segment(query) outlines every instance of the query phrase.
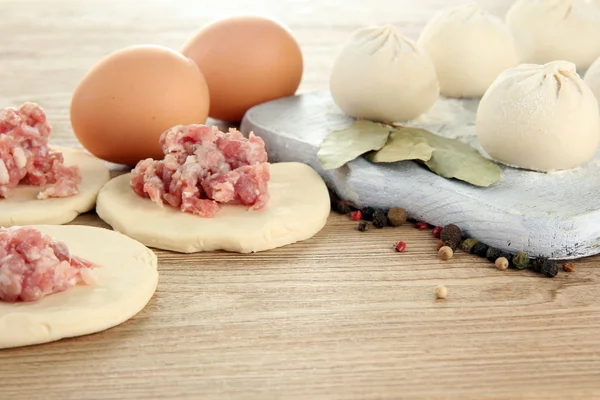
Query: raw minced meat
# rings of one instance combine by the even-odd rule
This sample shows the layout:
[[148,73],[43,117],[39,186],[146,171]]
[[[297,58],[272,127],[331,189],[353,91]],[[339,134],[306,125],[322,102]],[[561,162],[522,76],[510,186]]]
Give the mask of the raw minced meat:
[[9,228],[0,228],[0,299],[7,302],[26,301],[34,301],[51,294],[64,291],[81,282],[88,284],[94,283],[93,264],[88,261],[70,254],[69,250],[65,243],[56,241],[32,227],[13,227]]
[[63,155],[58,151],[50,149],[48,144],[51,133],[51,127],[44,112],[36,103],[25,103],[19,108],[5,108],[0,114],[0,198],[7,198],[19,184],[38,186],[48,185],[37,195],[39,199],[68,197],[78,193],[78,185],[81,181],[81,175],[77,166],[65,166]]
[[246,139],[237,129],[231,129],[226,133],[222,132],[216,127],[195,124],[186,126],[176,126],[164,132],[160,138],[160,144],[165,155],[163,160],[147,159],[139,162],[131,173],[131,186],[135,193],[142,197],[146,197],[160,205],[166,203],[185,212],[204,217],[212,217],[219,211],[221,203],[248,205],[255,210],[264,208],[268,201],[268,183],[270,175],[264,141],[252,133]]

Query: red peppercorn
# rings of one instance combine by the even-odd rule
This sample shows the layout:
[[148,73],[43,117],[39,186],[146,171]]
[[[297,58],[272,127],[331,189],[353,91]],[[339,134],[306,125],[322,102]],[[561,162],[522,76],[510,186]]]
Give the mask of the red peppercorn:
[[353,210],[350,214],[352,220],[354,221],[358,221],[362,220],[362,211],[358,210],[354,211]]
[[439,226],[436,226],[433,230],[432,234],[434,238],[440,238],[443,227]]
[[425,222],[417,222],[414,227],[422,231],[425,230],[427,230],[429,228],[429,224]]
[[402,241],[398,241],[394,246],[395,250],[398,252],[403,252],[406,248],[406,243]]

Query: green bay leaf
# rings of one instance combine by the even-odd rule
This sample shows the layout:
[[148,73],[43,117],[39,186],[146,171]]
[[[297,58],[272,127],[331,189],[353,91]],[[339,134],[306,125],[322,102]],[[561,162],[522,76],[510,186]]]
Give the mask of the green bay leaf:
[[417,135],[413,135],[410,131],[400,130],[395,130],[390,134],[387,142],[383,148],[376,152],[371,153],[366,157],[371,161],[377,163],[386,163],[409,160],[413,160],[430,161],[435,148],[431,147],[425,138]]
[[402,132],[426,139],[429,145],[435,148],[431,159],[423,162],[431,171],[443,177],[458,179],[476,186],[485,187],[492,185],[502,178],[502,170],[496,163],[484,157],[476,150],[470,146],[456,139],[445,138],[423,129],[415,128],[403,127],[398,129]]
[[380,123],[363,120],[357,120],[345,129],[331,132],[322,142],[318,151],[317,155],[324,169],[328,170],[338,168],[368,152],[381,149],[386,143],[389,135],[393,128],[384,125]]

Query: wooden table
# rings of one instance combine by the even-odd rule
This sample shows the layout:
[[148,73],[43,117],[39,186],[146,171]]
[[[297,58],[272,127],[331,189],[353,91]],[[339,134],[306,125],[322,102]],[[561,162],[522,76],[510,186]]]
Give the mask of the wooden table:
[[[157,251],[161,276],[157,293],[145,310],[123,325],[98,334],[45,345],[0,351],[0,399],[303,399],[480,398],[600,398],[600,286],[599,257],[578,262],[575,272],[547,280],[527,272],[499,271],[481,259],[459,252],[451,262],[438,261],[431,232],[421,232],[409,226],[360,233],[348,218],[333,214],[324,230],[311,240],[273,251],[250,255],[219,253],[188,255]],[[282,19],[295,31],[305,53],[306,71],[301,90],[324,88],[335,53],[347,36],[360,25],[392,23],[414,38],[435,9],[462,3],[458,0],[328,1],[295,0],[161,1],[0,0],[0,105],[14,107],[25,101],[37,101],[46,109],[55,128],[54,143],[76,145],[68,121],[69,96],[84,73],[102,56],[126,45],[154,43],[177,48],[208,19],[231,12],[266,12]],[[510,0],[479,1],[500,15],[507,10]],[[76,223],[105,226],[93,213],[79,217]],[[432,290],[441,283],[449,289],[447,300],[436,300]],[[398,255],[390,248],[397,239],[408,243],[407,252]]]

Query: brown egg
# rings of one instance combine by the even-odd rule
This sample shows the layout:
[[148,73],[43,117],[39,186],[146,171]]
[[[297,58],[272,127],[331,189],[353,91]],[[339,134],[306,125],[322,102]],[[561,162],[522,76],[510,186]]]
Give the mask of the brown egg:
[[160,159],[164,156],[159,145],[159,138],[162,132],[178,124],[205,123],[209,107],[209,93],[205,79],[195,63],[174,50],[158,46],[143,45],[125,48],[104,58],[86,74],[78,85],[71,100],[70,115],[73,130],[80,143],[92,154],[107,161],[132,165],[148,157]]
[[214,22],[204,27],[183,46],[182,53],[196,62],[205,76],[210,92],[210,105],[209,116],[216,119],[235,122],[240,121],[248,109],[258,104],[274,99],[293,95],[299,86],[303,71],[303,61],[300,47],[291,32],[284,26],[270,19],[257,16],[236,16]]

